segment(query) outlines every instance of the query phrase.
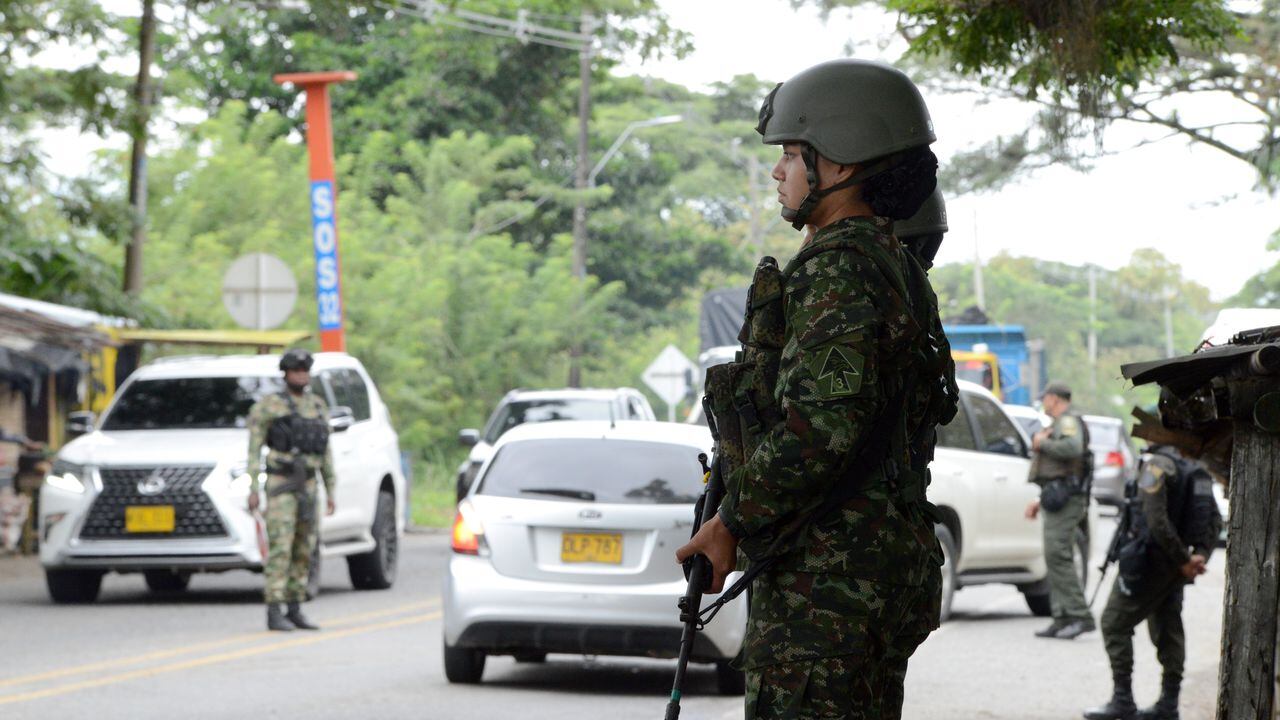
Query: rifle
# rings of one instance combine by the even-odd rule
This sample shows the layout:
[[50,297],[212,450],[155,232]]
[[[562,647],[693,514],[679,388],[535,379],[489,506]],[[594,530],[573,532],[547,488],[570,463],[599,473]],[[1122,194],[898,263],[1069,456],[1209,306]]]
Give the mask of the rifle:
[[1105,579],[1106,572],[1110,565],[1118,561],[1120,548],[1125,537],[1129,532],[1132,520],[1132,507],[1136,500],[1134,496],[1134,483],[1130,482],[1126,484],[1124,501],[1120,509],[1118,522],[1103,562],[1099,567],[1099,578],[1094,590],[1089,599],[1088,606],[1092,607],[1100,591]]
[[[682,688],[697,632],[705,626],[705,622],[700,616],[702,599],[712,579],[712,566],[704,555],[698,554],[685,561],[685,572],[688,582],[685,593],[679,600],[680,620],[684,624],[676,671],[669,703],[666,708],[665,720],[675,720],[679,717]],[[705,523],[715,516],[724,494],[724,484],[719,453],[714,451],[715,458],[708,467],[706,453],[700,453],[698,459],[704,471],[704,489],[695,506],[695,519],[693,534]],[[708,421],[715,439],[714,421],[708,414]]]

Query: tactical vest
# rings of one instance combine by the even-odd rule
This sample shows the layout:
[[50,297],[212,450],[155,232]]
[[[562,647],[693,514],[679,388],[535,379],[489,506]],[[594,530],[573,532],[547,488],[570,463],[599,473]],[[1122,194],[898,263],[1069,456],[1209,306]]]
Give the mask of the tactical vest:
[[322,455],[326,452],[329,439],[329,428],[325,418],[305,418],[299,414],[296,403],[288,390],[281,393],[289,405],[291,414],[273,419],[268,429],[266,443],[270,449],[279,452],[293,454]]
[[[1212,491],[1213,477],[1203,466],[1162,448],[1155,448],[1150,451],[1173,461],[1177,468],[1176,476],[1165,479],[1168,515],[1172,525],[1185,546],[1202,546],[1211,550],[1216,542],[1216,524],[1213,519],[1219,513]],[[1131,525],[1133,534],[1151,544],[1149,527],[1140,503],[1132,507],[1133,516]],[[1137,480],[1128,481],[1136,484]]]
[[[937,319],[936,296],[929,290],[924,271],[913,256],[904,252],[905,268],[882,248],[861,238],[833,239],[802,249],[783,272],[773,257],[765,257],[758,264],[748,294],[745,320],[738,338],[742,346],[734,361],[707,369],[705,387],[707,416],[718,439],[717,452],[726,477],[744,464],[758,448],[768,430],[783,418],[778,373],[786,335],[785,290],[790,274],[819,253],[834,251],[856,251],[869,258],[911,307],[916,331],[900,348],[880,347],[881,367],[901,366],[900,353],[909,352],[912,361],[896,373],[886,373],[887,409],[858,456],[847,458],[839,474],[846,480],[836,484],[832,494],[811,510],[821,513],[839,509],[857,493],[868,474],[878,472],[886,478],[900,504],[923,503],[929,481],[928,468],[936,443],[936,425],[950,421],[956,411],[958,396],[948,342]],[[769,556],[791,547],[796,532],[819,519],[811,512],[802,514],[797,523],[780,530]],[[927,391],[927,401],[915,407],[907,407],[918,390]]]

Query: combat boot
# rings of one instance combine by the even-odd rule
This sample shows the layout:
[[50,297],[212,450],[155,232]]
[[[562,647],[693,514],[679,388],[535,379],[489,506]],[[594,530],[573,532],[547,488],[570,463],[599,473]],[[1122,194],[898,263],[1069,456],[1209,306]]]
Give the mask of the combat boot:
[[299,602],[290,602],[288,605],[288,611],[285,617],[295,628],[303,630],[319,630],[320,628],[309,621],[302,613]]
[[1180,720],[1178,705],[1180,686],[1180,679],[1172,680],[1165,678],[1162,683],[1161,695],[1154,705],[1144,709],[1137,713],[1134,720]]
[[289,621],[285,616],[280,605],[276,603],[269,603],[267,606],[267,626],[270,631],[292,631],[296,629],[294,624]]
[[1114,677],[1114,688],[1112,697],[1106,705],[1085,710],[1082,716],[1087,720],[1134,720],[1137,710],[1136,704],[1133,697],[1130,677]]
[[1035,637],[1052,638],[1056,637],[1057,633],[1065,627],[1070,621],[1066,618],[1055,618],[1050,625],[1045,628],[1034,633]]

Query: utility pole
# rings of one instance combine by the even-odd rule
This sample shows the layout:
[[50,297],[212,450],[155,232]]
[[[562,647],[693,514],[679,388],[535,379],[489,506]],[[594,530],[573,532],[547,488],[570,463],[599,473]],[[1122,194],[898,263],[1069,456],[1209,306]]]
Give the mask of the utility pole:
[[[584,10],[581,18],[580,33],[586,37],[580,48],[580,87],[578,109],[577,165],[575,175],[575,187],[577,194],[573,217],[573,242],[572,271],[577,283],[576,309],[581,310],[586,275],[587,237],[585,195],[588,188],[589,163],[588,159],[591,79],[592,43],[590,38],[595,26],[594,18]],[[581,337],[576,335],[579,322],[575,327],[575,336],[571,344],[568,383],[569,387],[576,388],[581,386],[581,358],[583,350]]]
[[1097,296],[1096,266],[1089,264],[1088,269],[1089,302],[1088,337],[1088,356],[1089,360],[1091,396],[1096,402],[1097,394],[1097,363],[1098,359],[1097,336],[1097,316],[1096,312]]
[[985,312],[986,307],[982,265],[979,249],[977,217],[976,207],[973,212],[974,242],[974,282],[975,296],[977,307]]
[[150,69],[154,56],[156,23],[153,0],[143,0],[139,36],[139,68],[134,91],[134,112],[130,125],[132,139],[131,164],[129,184],[129,200],[131,211],[131,238],[126,250],[123,289],[129,295],[136,296],[141,292],[143,249],[146,239],[147,209],[147,164],[146,151],[150,110],[153,102]]

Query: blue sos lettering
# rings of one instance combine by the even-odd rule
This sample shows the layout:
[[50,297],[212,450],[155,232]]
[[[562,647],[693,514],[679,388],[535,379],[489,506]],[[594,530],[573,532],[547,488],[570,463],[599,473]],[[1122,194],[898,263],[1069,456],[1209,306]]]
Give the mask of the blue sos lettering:
[[320,330],[341,329],[343,322],[337,252],[337,234],[335,220],[334,186],[331,180],[316,180],[311,182],[311,197],[313,228],[313,242],[316,264],[316,295]]

